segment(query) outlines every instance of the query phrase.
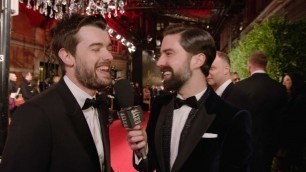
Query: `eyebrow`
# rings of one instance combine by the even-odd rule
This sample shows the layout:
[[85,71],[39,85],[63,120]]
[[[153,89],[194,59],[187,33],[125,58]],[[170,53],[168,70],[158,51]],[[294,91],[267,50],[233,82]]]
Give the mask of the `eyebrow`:
[[163,53],[171,51],[174,52],[174,50],[170,48],[166,49],[160,52],[162,53],[165,52]]
[[89,47],[98,46],[104,46],[109,47],[107,46],[112,46],[112,43],[110,43],[106,45],[102,43],[93,43],[89,45]]

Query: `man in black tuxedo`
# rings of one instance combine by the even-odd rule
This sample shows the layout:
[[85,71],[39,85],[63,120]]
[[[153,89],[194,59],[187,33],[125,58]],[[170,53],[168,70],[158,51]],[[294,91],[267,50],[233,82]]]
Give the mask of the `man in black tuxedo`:
[[12,120],[4,150],[0,167],[0,172],[45,172],[49,171],[64,172],[71,172],[75,171],[86,172],[108,172],[112,171],[110,164],[110,151],[108,125],[108,106],[102,96],[96,94],[98,89],[102,89],[111,84],[111,77],[109,70],[113,57],[109,51],[109,47],[111,43],[110,38],[106,29],[106,21],[101,15],[91,16],[86,16],[75,14],[64,16],[50,32],[52,39],[51,46],[54,54],[57,58],[65,74],[59,83],[33,98],[18,108]]
[[265,71],[266,71],[268,60],[267,56],[263,52],[255,51],[250,55],[247,66],[251,76],[235,84],[235,86],[245,94],[248,98],[250,100],[247,109],[251,112],[252,116],[252,121],[253,155],[253,159],[251,167],[251,171],[258,172],[270,172],[271,170],[272,159],[275,154],[275,133],[279,123],[282,108],[285,106],[287,98],[285,87],[278,82],[270,78]]
[[217,51],[215,60],[213,62],[209,71],[209,74],[207,78],[207,83],[213,88],[217,95],[234,105],[235,105],[241,108],[245,108],[247,107],[246,103],[248,103],[247,98],[246,96],[242,94],[240,90],[237,89],[231,79],[230,64],[230,59],[227,54],[220,51]]
[[[128,130],[127,139],[131,149],[135,151],[135,155],[134,164],[135,168],[140,169],[146,165],[145,161],[139,156],[139,150],[144,148],[147,153],[148,171],[152,171],[155,169],[162,172],[175,171],[205,171],[209,172],[230,171],[248,171],[251,151],[251,125],[250,114],[246,111],[232,106],[224,101],[216,94],[211,87],[207,86],[206,79],[210,67],[215,57],[216,53],[214,41],[209,33],[201,29],[193,27],[180,25],[171,25],[165,30],[160,52],[161,56],[156,63],[161,70],[164,81],[164,89],[168,91],[176,91],[176,93],[158,96],[152,105],[151,112],[146,131],[140,125]],[[183,103],[187,100],[187,104]]]

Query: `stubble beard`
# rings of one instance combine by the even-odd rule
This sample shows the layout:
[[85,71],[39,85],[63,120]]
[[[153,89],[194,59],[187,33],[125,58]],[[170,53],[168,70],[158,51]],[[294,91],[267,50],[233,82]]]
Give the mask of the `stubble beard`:
[[93,70],[92,70],[85,65],[87,64],[82,64],[78,61],[77,61],[75,70],[75,74],[78,81],[84,86],[90,89],[100,90],[110,85],[112,80],[111,81],[111,76],[101,79],[97,76],[95,69]]

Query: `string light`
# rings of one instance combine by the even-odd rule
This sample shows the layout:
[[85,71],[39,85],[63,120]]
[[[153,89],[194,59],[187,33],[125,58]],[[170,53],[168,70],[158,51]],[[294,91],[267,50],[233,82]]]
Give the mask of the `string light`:
[[136,51],[136,46],[135,48],[134,44],[129,41],[128,41],[123,37],[111,28],[109,27],[107,27],[107,30],[110,36],[114,38],[120,42],[121,42],[121,44],[127,47],[129,52],[132,53]]
[[[125,1],[121,0],[27,0],[26,9],[32,9],[35,11],[39,11],[41,14],[49,17],[58,20],[62,19],[64,13],[72,14],[73,13],[78,13],[82,15],[91,15],[100,14],[105,17],[111,18],[112,16],[117,17],[118,13],[123,14],[124,12],[124,6],[126,5]],[[135,52],[137,48],[133,44],[125,39],[125,38],[118,34],[112,29],[108,27],[108,32],[110,36],[114,37],[125,46],[127,47],[130,53]],[[20,3],[24,3],[24,0],[19,0]]]

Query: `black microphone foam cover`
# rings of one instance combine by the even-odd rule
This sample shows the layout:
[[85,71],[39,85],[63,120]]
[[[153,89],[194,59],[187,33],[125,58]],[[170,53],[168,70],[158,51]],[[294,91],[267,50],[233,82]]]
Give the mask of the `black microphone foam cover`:
[[130,80],[125,79],[121,79],[117,81],[116,82],[114,85],[115,96],[117,99],[119,104],[122,108],[126,108],[131,107],[134,105],[134,90],[131,85],[129,81]]

